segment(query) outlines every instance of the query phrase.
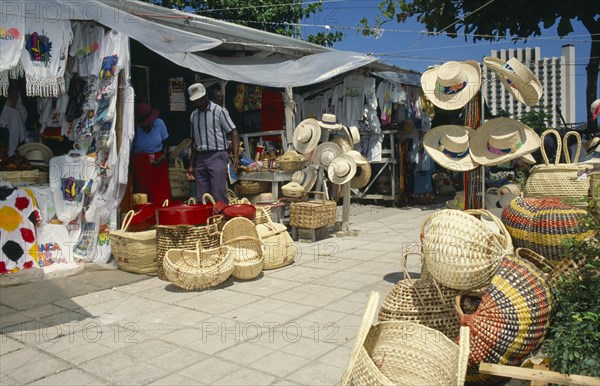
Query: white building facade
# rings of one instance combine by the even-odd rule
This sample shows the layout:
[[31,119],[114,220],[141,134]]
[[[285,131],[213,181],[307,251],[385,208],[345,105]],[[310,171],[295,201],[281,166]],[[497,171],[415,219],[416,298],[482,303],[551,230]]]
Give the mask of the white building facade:
[[[527,66],[539,79],[543,87],[543,94],[538,104],[546,107],[553,116],[552,121],[548,123],[550,127],[564,127],[558,111],[560,111],[567,125],[576,123],[575,106],[575,47],[571,45],[563,45],[561,57],[542,58],[540,47],[522,49],[492,50],[491,56],[506,61],[514,57]],[[528,106],[519,102],[504,88],[493,72],[484,66],[485,77],[488,81],[484,85],[486,100],[492,114],[496,115],[501,110],[507,111],[511,118],[517,119],[523,113],[532,109]]]

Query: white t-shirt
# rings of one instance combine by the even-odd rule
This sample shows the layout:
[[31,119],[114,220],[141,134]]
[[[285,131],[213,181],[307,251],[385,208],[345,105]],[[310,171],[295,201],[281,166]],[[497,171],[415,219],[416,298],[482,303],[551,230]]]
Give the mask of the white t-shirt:
[[342,123],[347,126],[356,126],[359,120],[361,120],[364,112],[363,105],[364,107],[365,83],[366,77],[362,75],[349,75],[344,78],[343,85],[343,98],[344,120]]
[[0,61],[0,72],[10,70],[17,66],[19,63],[24,44],[24,34],[25,24],[21,18],[10,14],[3,14],[0,18],[0,52],[2,57]]
[[129,55],[129,45],[127,36],[114,30],[112,30],[104,35],[99,51],[100,63],[100,68],[97,74],[100,83],[96,99],[100,99],[104,97],[116,95],[117,85],[117,73],[127,65],[127,59]]
[[95,24],[90,22],[77,21],[73,23],[74,38],[69,53],[71,57],[75,57],[76,66],[72,71],[78,72],[80,76],[85,77],[89,75],[97,75],[100,69],[101,61],[101,45],[104,39],[104,28]]

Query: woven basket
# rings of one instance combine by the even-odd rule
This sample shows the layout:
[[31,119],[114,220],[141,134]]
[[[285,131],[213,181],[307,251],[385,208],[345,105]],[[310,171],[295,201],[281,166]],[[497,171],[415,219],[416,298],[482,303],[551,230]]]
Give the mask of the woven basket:
[[218,247],[220,243],[219,225],[222,220],[222,216],[218,215],[209,217],[207,224],[202,226],[186,225],[170,226],[158,225],[156,230],[157,240],[156,262],[158,269],[158,275],[161,280],[168,281],[164,273],[163,266],[164,257],[167,251],[174,248],[181,249],[191,249],[196,248],[198,241],[203,249],[208,249]]
[[278,223],[274,223],[263,207],[259,207],[257,213],[261,212],[263,216],[268,217],[268,221],[255,227],[264,245],[264,270],[279,268],[291,264],[294,260],[298,251],[297,247],[289,234],[285,225]]
[[567,239],[573,238],[582,239],[590,236],[594,232],[585,230],[579,226],[579,221],[586,214],[585,210],[565,204],[554,198],[545,199],[525,198],[517,197],[502,211],[502,221],[511,235],[515,248],[528,248],[550,260],[559,260],[569,252],[565,243]]
[[[585,256],[571,256],[571,257],[562,259],[560,262],[556,263],[552,271],[548,275],[548,279],[551,285],[555,286],[559,280],[563,277],[568,277],[575,274],[579,274],[582,268],[588,264],[592,261],[596,262],[600,262],[600,256],[589,257]],[[591,239],[591,241],[596,243],[600,243],[597,237],[595,239]],[[600,248],[600,246],[596,245],[595,248]]]
[[564,138],[564,146],[563,151],[565,158],[565,163],[560,163],[561,142],[560,135],[557,130],[551,129],[545,131],[541,136],[542,145],[546,135],[551,134],[555,136],[557,141],[557,150],[554,164],[550,164],[543,146],[540,149],[544,160],[544,164],[534,166],[531,170],[524,189],[524,197],[531,198],[548,198],[555,197],[566,203],[583,207],[587,206],[586,199],[590,184],[589,176],[585,178],[578,177],[578,172],[592,167],[592,165],[580,164],[571,163],[568,148],[567,140],[569,136],[575,136],[578,142],[574,163],[578,161],[581,148],[581,137],[577,132],[573,131],[567,133]]
[[471,352],[469,358],[469,374],[477,374],[477,364],[483,362],[517,366],[541,344],[549,326],[552,307],[550,287],[545,275],[532,264],[515,256],[506,256],[483,296],[477,309],[472,315],[465,315],[460,306],[460,295],[456,299],[456,308],[461,318],[461,325],[470,327],[471,337]]
[[109,235],[111,248],[112,253],[119,268],[124,271],[141,274],[152,275],[157,275],[156,250],[156,230],[152,230],[140,232],[127,232],[127,229],[135,213],[132,209],[126,215],[120,230],[110,231]]
[[372,293],[358,332],[349,367],[342,380],[342,385],[443,385],[454,386],[463,385],[469,352],[469,328],[460,328],[460,345],[454,343],[440,332],[415,323],[400,321],[392,321],[382,322],[372,325],[375,316],[379,293]]
[[254,224],[248,219],[241,217],[237,217],[228,221],[223,227],[220,240],[221,244],[230,247],[234,262],[234,269],[232,274],[235,278],[243,280],[255,279],[262,271],[264,264],[264,257],[263,244]]
[[336,223],[336,209],[337,205],[335,201],[320,199],[304,202],[293,202],[290,206],[290,225],[298,228],[311,229],[315,229],[331,225]]
[[207,288],[216,286],[226,281],[234,269],[234,264],[230,248],[226,246],[222,246],[205,250],[198,242],[195,250],[175,249],[170,249],[166,254],[163,265],[166,278],[175,285],[186,290],[191,290]]
[[[447,287],[459,290],[472,290],[485,288],[505,255],[513,252],[511,237],[504,226],[497,217],[485,210],[471,210],[463,211],[448,209],[444,209],[436,212],[426,218],[421,227],[421,237],[423,248],[424,264],[431,275],[437,282]],[[474,215],[485,216],[493,221],[501,233],[495,233]]]
[[190,188],[190,183],[187,178],[187,174],[183,164],[183,161],[179,158],[174,159],[174,166],[169,168],[169,179],[171,191],[172,198],[186,198],[190,196],[191,189]]
[[527,261],[532,264],[542,272],[546,275],[555,270],[558,264],[556,262],[548,260],[543,256],[539,254],[534,251],[527,248],[517,248],[515,251],[516,256]]
[[[257,210],[254,217],[252,221],[255,225],[263,224],[271,220],[271,208],[269,207],[263,208],[265,212],[258,210],[258,206],[257,208],[256,206]],[[242,204],[253,205],[246,197],[240,199],[236,199],[236,204]]]
[[446,337],[453,339],[458,335],[460,327],[458,315],[454,307],[454,299],[460,291],[441,286],[438,288],[428,275],[421,274],[421,278],[416,280],[411,279],[406,268],[406,261],[408,252],[403,257],[404,280],[400,280],[385,298],[379,312],[379,321],[397,320],[417,323],[442,332]]
[[271,183],[267,181],[255,181],[243,180],[238,182],[238,192],[241,194],[251,195],[252,194],[259,194],[265,192],[271,191]]
[[279,170],[286,172],[292,172],[301,170],[304,162],[304,158],[299,154],[292,150],[285,153],[285,154],[277,158],[277,162]]

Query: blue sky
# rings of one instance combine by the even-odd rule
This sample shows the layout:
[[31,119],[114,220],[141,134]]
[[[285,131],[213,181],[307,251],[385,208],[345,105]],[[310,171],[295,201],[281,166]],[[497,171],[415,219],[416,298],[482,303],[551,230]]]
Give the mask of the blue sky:
[[451,60],[472,60],[481,61],[484,56],[489,56],[492,50],[531,47],[540,47],[542,57],[557,57],[561,55],[561,47],[566,44],[575,45],[576,67],[576,118],[579,123],[585,121],[587,107],[585,100],[586,66],[588,61],[591,44],[589,34],[579,22],[573,21],[575,30],[565,38],[559,40],[556,30],[556,25],[549,29],[543,31],[542,36],[530,39],[525,43],[514,43],[510,40],[502,40],[498,42],[480,42],[465,41],[464,37],[451,38],[442,35],[433,37],[419,33],[425,30],[424,26],[410,19],[405,23],[390,22],[384,25],[383,34],[378,38],[362,36],[356,29],[362,16],[372,20],[381,12],[377,9],[380,0],[325,0],[323,11],[303,21],[302,35],[324,31],[323,25],[328,25],[332,31],[342,31],[345,35],[343,41],[336,43],[334,49],[371,53],[390,64],[423,72],[429,66]]

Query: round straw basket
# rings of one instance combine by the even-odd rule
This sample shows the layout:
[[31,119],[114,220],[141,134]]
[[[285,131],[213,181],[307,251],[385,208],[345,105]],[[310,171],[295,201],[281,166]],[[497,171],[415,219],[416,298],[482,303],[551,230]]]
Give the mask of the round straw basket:
[[292,172],[301,170],[304,162],[304,158],[295,151],[288,151],[283,155],[277,158],[277,162],[279,170],[286,172]]
[[230,247],[235,266],[232,275],[238,279],[245,280],[256,278],[262,271],[264,264],[263,245],[259,235],[253,222],[243,217],[237,217],[228,221],[223,227],[220,240],[221,244]]
[[454,343],[440,332],[416,323],[397,321],[382,322],[372,325],[377,306],[378,294],[372,293],[357,336],[349,367],[342,380],[342,385],[463,385],[469,352],[469,328],[460,328],[460,345]]
[[517,197],[502,211],[502,220],[511,236],[517,248],[528,248],[550,260],[559,260],[569,253],[565,241],[572,238],[583,239],[592,235],[594,231],[582,229],[579,225],[580,220],[586,215],[587,211],[563,203],[555,198],[544,199],[526,198]]
[[[447,287],[459,290],[472,290],[486,287],[495,271],[505,255],[513,252],[511,238],[501,221],[486,210],[473,210],[463,211],[448,209],[443,209],[432,214],[424,222],[421,227],[421,238],[423,246],[424,265],[431,276],[439,283]],[[492,220],[501,233],[495,233],[474,215],[485,216]]]
[[404,280],[400,280],[385,298],[379,312],[379,321],[385,321],[396,320],[417,323],[442,332],[446,337],[453,339],[458,335],[460,327],[458,315],[454,307],[454,299],[460,291],[441,286],[437,287],[433,281],[422,275],[421,279],[412,280],[405,267],[407,252],[403,257]]
[[[279,268],[291,264],[294,260],[297,254],[297,247],[289,234],[285,225],[278,223],[274,223],[268,215],[268,219],[264,224],[257,225],[256,229],[264,245],[264,270]],[[259,207],[257,213],[262,212],[263,216],[267,216],[264,207]]]
[[[257,210],[253,219],[252,222],[256,225],[262,224],[268,222],[271,218],[271,208],[269,207],[263,207],[264,211],[258,210],[257,206]],[[252,205],[250,201],[245,197],[240,199],[235,200],[237,205],[238,204],[243,204]]]
[[460,295],[456,299],[456,308],[461,318],[461,325],[471,327],[471,351],[469,359],[470,373],[476,373],[477,365],[482,362],[509,365],[520,365],[525,358],[541,344],[549,326],[552,308],[550,287],[545,275],[532,264],[520,258],[506,255],[481,300],[477,310],[472,314],[466,316],[460,306]]
[[156,227],[157,241],[156,262],[158,269],[158,275],[161,280],[167,281],[163,268],[163,263],[164,257],[167,251],[174,248],[191,250],[195,248],[198,241],[203,248],[208,249],[218,247],[220,243],[219,225],[222,219],[221,215],[208,217],[207,225],[199,226],[186,225],[172,226],[166,226],[160,225]]
[[216,286],[226,281],[233,271],[234,264],[229,247],[225,246],[207,249],[203,249],[199,242],[195,250],[175,249],[170,249],[166,254],[163,265],[166,278],[175,285],[186,290],[191,290],[207,288]]
[[109,235],[112,253],[119,268],[124,271],[141,274],[152,275],[157,275],[156,252],[156,230],[152,230],[140,232],[127,232],[127,229],[134,215],[134,211],[130,210],[126,215],[120,230],[111,231]]
[[238,183],[238,192],[241,194],[249,195],[253,194],[257,194],[265,192],[271,191],[271,183],[267,181],[255,181],[243,180]]

